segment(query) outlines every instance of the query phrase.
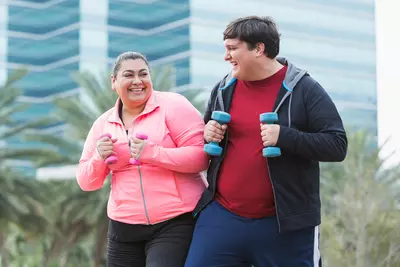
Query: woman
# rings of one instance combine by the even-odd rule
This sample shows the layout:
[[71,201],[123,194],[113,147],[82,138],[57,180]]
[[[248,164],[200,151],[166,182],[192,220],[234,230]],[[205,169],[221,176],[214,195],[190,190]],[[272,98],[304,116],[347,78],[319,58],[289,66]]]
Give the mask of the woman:
[[199,112],[181,94],[153,91],[148,62],[141,53],[127,52],[117,57],[111,78],[112,88],[119,96],[115,106],[100,116],[94,123],[87,137],[77,172],[77,181],[82,190],[89,191],[101,189],[108,174],[112,171],[111,190],[108,203],[108,214],[109,220],[107,262],[109,267],[117,266],[136,267],[183,267],[194,229],[194,220],[191,214],[204,189],[203,177],[201,171],[208,167],[208,157],[203,151],[204,142],[203,137],[204,123]]

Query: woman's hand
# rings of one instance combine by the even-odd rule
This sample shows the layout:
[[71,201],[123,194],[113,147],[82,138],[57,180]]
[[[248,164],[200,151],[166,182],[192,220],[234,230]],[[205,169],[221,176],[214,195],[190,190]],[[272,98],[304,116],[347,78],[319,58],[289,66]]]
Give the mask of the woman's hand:
[[132,137],[131,142],[130,150],[131,154],[131,158],[137,159],[138,155],[139,156],[145,145],[146,141],[138,138],[136,137]]
[[118,140],[116,139],[110,138],[106,136],[104,136],[96,142],[96,148],[100,156],[103,160],[110,156],[111,155],[113,155],[117,154],[113,151],[113,143],[114,143]]

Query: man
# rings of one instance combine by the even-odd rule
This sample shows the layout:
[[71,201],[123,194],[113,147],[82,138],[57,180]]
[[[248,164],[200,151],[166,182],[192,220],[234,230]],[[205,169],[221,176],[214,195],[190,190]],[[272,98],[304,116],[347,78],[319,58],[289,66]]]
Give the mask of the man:
[[[347,152],[347,140],[342,121],[334,104],[323,88],[307,72],[296,67],[284,58],[277,58],[280,44],[280,36],[273,20],[268,17],[257,17],[253,16],[238,19],[230,23],[224,32],[224,40],[226,51],[225,60],[232,64],[232,71],[218,83],[212,91],[205,115],[205,128],[204,137],[207,142],[219,142],[223,150],[222,156],[211,156],[207,177],[209,186],[203,194],[194,212],[198,219],[185,267],[225,267],[246,266],[267,267],[294,267],[321,266],[319,250],[319,237],[318,226],[321,222],[319,186],[319,161],[339,162],[344,160]],[[212,112],[217,110],[227,111],[231,116],[231,121],[226,125],[220,125],[211,118]],[[275,124],[260,124],[260,113],[276,111],[280,121]],[[273,145],[281,149],[281,156],[265,159],[262,154],[262,148]]]

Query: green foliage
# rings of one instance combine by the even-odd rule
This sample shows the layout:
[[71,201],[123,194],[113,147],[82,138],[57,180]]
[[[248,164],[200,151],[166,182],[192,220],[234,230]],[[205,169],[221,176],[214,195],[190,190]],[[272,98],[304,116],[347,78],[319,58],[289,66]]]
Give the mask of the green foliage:
[[[44,209],[42,204],[46,201],[42,193],[42,189],[38,183],[33,180],[26,179],[10,168],[7,164],[7,160],[16,158],[21,159],[27,155],[36,153],[37,149],[16,149],[0,147],[0,241],[0,245],[1,265],[7,267],[10,253],[9,244],[13,237],[11,230],[17,226],[24,229],[24,231],[27,235],[37,233],[43,230],[47,223],[47,219],[44,215]],[[17,81],[26,75],[27,70],[17,70],[8,76],[8,80],[0,89],[0,129],[0,142],[5,143],[9,137],[17,137],[29,130],[33,129],[38,126],[42,125],[42,121],[29,122],[21,125],[14,121],[13,116],[17,113],[26,109],[29,105],[17,103],[17,98],[23,92],[14,86]]]
[[325,164],[322,179],[323,183],[322,190],[324,214],[322,228],[322,248],[324,257],[324,266],[384,267],[389,266],[400,266],[400,233],[398,229],[400,219],[399,200],[396,195],[400,181],[400,170],[399,166],[383,168],[384,161],[379,156],[381,149],[371,146],[372,141],[371,136],[362,131],[349,134],[349,146],[347,158],[342,164]]

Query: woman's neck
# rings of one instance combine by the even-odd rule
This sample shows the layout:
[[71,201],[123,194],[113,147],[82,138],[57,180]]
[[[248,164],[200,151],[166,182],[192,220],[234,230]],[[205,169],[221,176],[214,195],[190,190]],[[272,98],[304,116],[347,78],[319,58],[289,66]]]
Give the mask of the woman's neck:
[[122,107],[120,109],[120,117],[126,129],[130,129],[129,128],[137,117],[143,112],[145,105],[145,104],[138,107],[127,107],[121,103]]
[[129,107],[123,106],[122,110],[124,114],[130,117],[136,117],[140,115],[144,109],[145,105],[142,105],[138,107]]

